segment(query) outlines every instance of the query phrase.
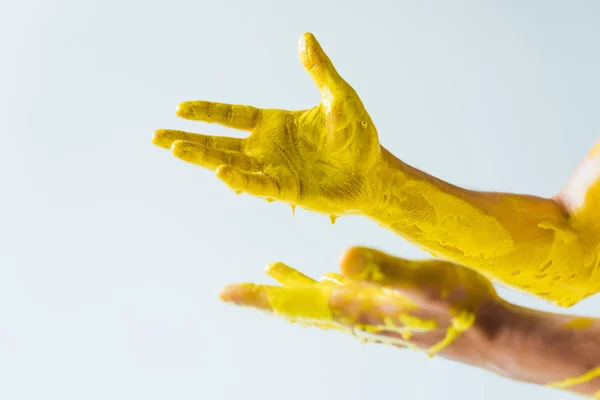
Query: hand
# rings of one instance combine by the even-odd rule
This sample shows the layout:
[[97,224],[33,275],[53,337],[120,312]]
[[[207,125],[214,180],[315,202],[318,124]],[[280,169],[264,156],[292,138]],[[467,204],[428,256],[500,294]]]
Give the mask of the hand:
[[341,263],[341,274],[328,273],[318,282],[281,263],[268,265],[265,271],[284,286],[237,284],[226,286],[221,293],[221,299],[239,305],[258,309],[303,325],[339,330],[353,335],[363,342],[374,342],[419,350],[431,355],[438,353],[444,357],[486,369],[512,379],[596,396],[600,399],[600,343],[597,339],[600,328],[600,322],[596,319],[549,313],[514,306],[499,298],[489,281],[474,271],[458,265],[438,260],[411,261],[393,257],[372,249],[352,248],[344,256]]
[[431,355],[441,352],[444,356],[479,365],[487,361],[477,358],[490,349],[489,338],[494,335],[487,315],[503,304],[490,282],[478,274],[466,268],[438,260],[412,261],[392,257],[375,250],[364,248],[352,248],[345,255],[341,263],[342,274],[328,273],[318,282],[281,263],[275,263],[268,266],[266,272],[281,283],[284,287],[248,284],[238,284],[227,286],[221,293],[222,300],[267,311],[291,321],[322,328],[340,330],[354,335],[362,340],[421,350]]
[[234,105],[202,101],[191,101],[180,104],[177,115],[183,118],[207,122],[215,122],[228,127],[252,132],[246,139],[209,136],[165,129],[156,131],[153,141],[158,146],[171,149],[175,157],[217,172],[216,176],[238,193],[242,192],[272,200],[277,200],[334,216],[358,212],[371,204],[371,189],[367,182],[368,171],[372,173],[381,156],[376,129],[364,106],[352,87],[341,78],[313,35],[308,33],[300,39],[298,49],[302,64],[320,90],[321,103],[309,110],[295,111],[272,109],[260,109],[243,105]]

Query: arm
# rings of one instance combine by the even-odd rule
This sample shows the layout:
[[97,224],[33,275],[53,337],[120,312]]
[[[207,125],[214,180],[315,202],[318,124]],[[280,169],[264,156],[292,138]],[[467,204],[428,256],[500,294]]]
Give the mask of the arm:
[[547,313],[522,308],[509,304],[498,297],[489,281],[467,268],[437,260],[413,261],[393,257],[371,249],[353,248],[347,252],[341,263],[342,274],[328,273],[318,282],[281,263],[271,264],[266,271],[283,285],[282,287],[246,284],[230,285],[223,290],[221,298],[226,301],[263,310],[295,322],[346,332],[365,342],[374,342],[423,351],[494,372],[511,379],[572,391],[586,395],[600,394],[600,320]]
[[598,270],[600,238],[591,219],[597,215],[599,193],[597,156],[579,176],[587,179],[578,179],[556,200],[523,195],[479,192],[459,188],[428,175],[400,161],[380,145],[377,130],[356,92],[337,72],[331,61],[311,34],[304,34],[298,48],[302,64],[320,90],[321,102],[309,110],[292,111],[199,101],[184,102],[179,106],[178,116],[188,119],[221,124],[228,127],[252,132],[244,139],[210,136],[166,129],[156,131],[153,141],[156,145],[170,149],[177,158],[213,171],[224,183],[237,192],[279,201],[329,215],[332,221],[341,215],[358,214],[367,216],[433,254],[474,268],[495,280],[537,295],[563,306],[569,306],[600,290],[600,274]]
[[500,325],[497,329],[493,356],[493,370],[513,379],[570,391],[585,395],[600,397],[600,320],[589,318],[541,312],[504,303],[502,307],[496,311]]
[[[404,163],[386,150],[382,148],[382,160],[371,176],[374,187],[374,208],[365,210],[364,214],[434,255],[473,267],[493,280],[528,292],[567,307],[598,291],[600,287],[597,255],[600,250],[597,226],[600,222],[600,203],[598,194],[600,186],[598,176],[588,177],[589,186],[584,187],[579,176],[590,168],[580,169],[565,193],[577,193],[583,206],[578,210],[561,200],[567,197],[563,194],[555,200],[526,195],[474,191],[461,188],[435,178]],[[600,169],[597,158],[595,168]]]

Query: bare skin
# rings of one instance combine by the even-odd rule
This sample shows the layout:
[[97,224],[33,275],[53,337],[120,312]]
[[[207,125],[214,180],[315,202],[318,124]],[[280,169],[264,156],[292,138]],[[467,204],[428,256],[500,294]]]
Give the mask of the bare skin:
[[[594,319],[547,313],[526,309],[512,305],[499,298],[490,282],[475,272],[459,265],[437,260],[413,261],[393,257],[375,250],[364,248],[351,248],[341,260],[341,274],[328,273],[318,282],[283,264],[277,263],[268,266],[266,272],[284,286],[243,284],[229,285],[220,294],[224,301],[261,310],[305,325],[338,330],[352,334],[363,341],[381,343],[399,347],[408,347],[431,354],[433,349],[443,357],[491,371],[512,379],[571,391],[588,396],[600,395],[600,321]],[[466,315],[474,317],[463,320],[471,324],[461,326],[455,322]]]
[[245,139],[217,137],[164,129],[156,131],[153,141],[158,146],[170,149],[177,158],[216,172],[217,177],[236,192],[284,202],[331,216],[332,220],[342,215],[357,214],[368,217],[436,256],[468,266],[496,282],[528,292],[566,308],[600,291],[600,146],[593,149],[571,181],[559,195],[551,199],[525,195],[471,191],[449,184],[405,164],[380,145],[377,130],[356,92],[340,76],[314,37],[306,33],[300,40],[298,48],[302,64],[320,90],[322,102],[308,110],[292,111],[200,101],[182,102],[177,114],[186,119],[215,123],[252,133]]

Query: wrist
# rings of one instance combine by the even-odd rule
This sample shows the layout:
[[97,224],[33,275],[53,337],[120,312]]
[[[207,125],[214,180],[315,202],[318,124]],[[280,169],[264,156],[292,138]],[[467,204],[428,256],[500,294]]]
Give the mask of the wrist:
[[381,153],[377,160],[367,173],[367,199],[360,211],[365,216],[384,222],[392,215],[399,212],[398,205],[398,191],[407,180],[407,176],[401,166],[402,162],[396,158],[389,152],[385,148],[381,147]]
[[506,377],[519,380],[521,377],[519,372],[514,369],[513,363],[518,357],[519,348],[523,346],[527,341],[528,334],[523,330],[520,322],[521,318],[518,308],[498,297],[494,300],[484,305],[479,309],[477,317],[476,333],[478,337],[478,341],[483,343],[483,347],[485,347],[484,359],[478,364],[478,366],[497,373]]
[[489,337],[489,364],[486,368],[512,379],[543,385],[564,380],[566,378],[579,376],[600,365],[599,350],[596,345],[595,332],[568,328],[565,324],[573,317],[527,309],[502,301],[492,310],[483,315],[480,321]]
[[444,357],[452,359],[459,362],[468,364],[514,378],[511,374],[504,361],[505,353],[510,350],[506,348],[506,343],[510,341],[509,337],[517,332],[511,330],[509,336],[507,327],[515,320],[514,313],[509,304],[498,297],[494,297],[482,303],[477,309],[475,323],[469,330],[465,331],[445,353]]

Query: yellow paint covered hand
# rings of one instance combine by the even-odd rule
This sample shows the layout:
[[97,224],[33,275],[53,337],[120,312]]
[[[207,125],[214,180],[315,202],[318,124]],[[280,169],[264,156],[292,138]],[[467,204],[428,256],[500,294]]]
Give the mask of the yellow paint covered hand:
[[237,284],[228,286],[221,292],[221,298],[225,301],[266,311],[302,325],[340,330],[355,336],[363,341],[375,342],[420,350],[432,355],[439,353],[468,362],[463,356],[470,353],[465,349],[486,336],[484,325],[478,323],[477,315],[483,310],[490,309],[500,301],[489,281],[469,269],[438,260],[412,261],[393,257],[375,250],[359,247],[348,250],[341,263],[342,274],[332,273],[326,274],[318,282],[279,262],[267,266],[266,272],[284,286]]
[[356,92],[341,78],[313,35],[305,34],[299,42],[299,53],[303,65],[321,92],[321,103],[310,110],[292,111],[273,109],[261,109],[244,105],[234,105],[202,101],[191,101],[180,104],[177,115],[187,119],[218,123],[225,126],[252,132],[246,139],[208,136],[172,130],[157,130],[153,142],[159,146],[172,149],[173,154],[185,161],[216,171],[217,176],[234,190],[273,200],[278,200],[335,216],[356,212],[367,204],[370,190],[366,175],[379,160],[380,152],[376,129]]
[[600,291],[600,144],[592,152],[561,194],[552,198],[464,189],[438,179],[404,163],[379,144],[377,130],[357,94],[339,75],[312,34],[304,34],[299,43],[300,60],[321,92],[321,102],[310,110],[291,111],[200,101],[183,102],[177,114],[186,119],[218,123],[225,126],[250,132],[247,138],[218,137],[165,129],[156,132],[152,141],[158,146],[171,149],[174,155],[186,161],[211,170],[233,190],[272,200],[277,200],[336,217],[349,214],[360,214],[372,219],[433,255],[468,266],[496,282],[534,294],[561,306],[568,307]]
[[490,282],[478,273],[459,265],[437,260],[412,261],[394,257],[372,249],[357,247],[347,251],[341,262],[341,273],[327,273],[318,282],[280,262],[268,265],[265,271],[283,286],[236,284],[225,287],[221,293],[221,300],[257,309],[305,326],[313,326],[345,332],[364,342],[372,342],[421,351],[429,355],[439,354],[443,357],[491,371],[512,379],[571,391],[600,398],[600,344],[597,339],[600,328],[600,321],[596,319],[549,313],[518,307],[499,298]]

